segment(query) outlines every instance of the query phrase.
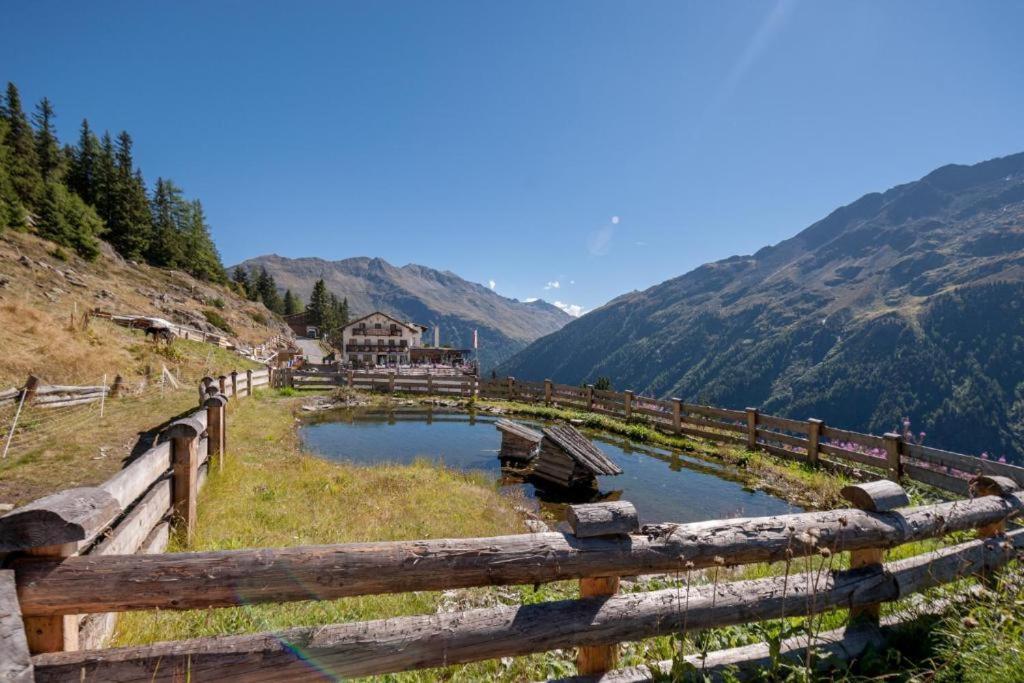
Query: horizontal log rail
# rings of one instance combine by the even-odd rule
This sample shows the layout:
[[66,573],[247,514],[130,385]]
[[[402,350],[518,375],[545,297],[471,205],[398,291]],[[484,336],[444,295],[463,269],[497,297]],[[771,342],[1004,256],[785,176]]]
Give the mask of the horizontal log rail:
[[674,571],[684,566],[699,568],[778,561],[828,550],[835,552],[891,547],[981,527],[1020,515],[1024,507],[1024,493],[1013,493],[882,512],[846,509],[778,516],[650,526],[647,535],[582,538],[554,532],[485,538],[448,539],[169,554],[71,557],[60,561],[26,558],[14,564],[22,613],[35,616],[152,609],[175,610],[316,599],[332,599],[362,595],[497,585],[531,584],[569,579]]
[[456,664],[575,647],[617,643],[690,630],[699,630],[784,617],[797,617],[903,598],[910,594],[962,578],[990,572],[1008,562],[1024,544],[1023,529],[1000,538],[973,541],[884,565],[844,571],[817,572],[693,587],[686,596],[677,588],[655,591],[507,607],[503,606],[448,613],[294,629],[278,633],[202,638],[146,646],[41,655],[33,659],[37,681],[86,680],[179,680],[184,675],[198,679],[273,681],[284,677],[308,675],[309,661],[315,661],[319,670],[335,677],[357,677]]

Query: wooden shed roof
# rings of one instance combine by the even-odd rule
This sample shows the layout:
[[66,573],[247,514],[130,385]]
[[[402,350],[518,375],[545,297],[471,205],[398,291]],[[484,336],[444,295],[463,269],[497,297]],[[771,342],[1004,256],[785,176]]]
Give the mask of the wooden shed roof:
[[560,424],[542,429],[544,435],[564,451],[579,464],[595,474],[606,475],[617,475],[622,473],[622,469],[612,461],[588,439],[571,425]]
[[498,430],[511,434],[535,443],[539,443],[543,439],[543,434],[524,425],[507,419],[499,419],[495,424]]

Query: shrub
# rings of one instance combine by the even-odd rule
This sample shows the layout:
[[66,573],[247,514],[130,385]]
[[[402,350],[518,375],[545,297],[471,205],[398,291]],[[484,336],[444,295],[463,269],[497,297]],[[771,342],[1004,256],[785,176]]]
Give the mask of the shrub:
[[206,309],[203,312],[205,318],[210,324],[230,334],[235,334],[234,330],[228,322],[216,310]]

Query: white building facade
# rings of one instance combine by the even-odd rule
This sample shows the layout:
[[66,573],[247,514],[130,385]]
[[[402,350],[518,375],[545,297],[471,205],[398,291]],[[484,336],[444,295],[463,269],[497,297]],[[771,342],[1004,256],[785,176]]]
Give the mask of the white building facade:
[[411,361],[411,349],[422,347],[422,334],[427,328],[416,323],[400,321],[388,315],[378,311],[348,323],[343,329],[342,338],[342,362],[358,367],[410,365]]

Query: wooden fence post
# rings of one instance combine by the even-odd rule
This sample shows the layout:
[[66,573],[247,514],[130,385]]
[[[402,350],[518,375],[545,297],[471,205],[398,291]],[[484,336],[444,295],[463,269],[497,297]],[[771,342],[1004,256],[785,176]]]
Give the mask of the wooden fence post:
[[747,449],[754,450],[757,446],[757,434],[758,410],[757,408],[746,407],[747,427]]
[[198,459],[198,440],[203,431],[203,425],[193,418],[185,418],[171,424],[164,432],[164,439],[171,441],[172,457],[172,507],[175,516],[180,523],[187,543],[191,543],[194,535],[197,505]]
[[[971,493],[975,496],[1005,496],[1019,491],[1021,487],[1012,479],[1004,476],[981,475],[972,479],[970,486]],[[1006,520],[1004,519],[979,527],[976,531],[978,538],[989,538],[1003,535],[1006,531]],[[998,574],[993,571],[986,571],[981,576],[982,583],[989,588],[995,588],[998,582]]]
[[238,394],[237,371],[232,370],[230,374],[231,382],[231,396],[236,397]]
[[246,373],[246,396],[248,397],[252,395],[252,370],[247,368]]
[[823,420],[812,418],[808,420],[808,446],[807,450],[808,462],[811,466],[818,467],[821,430],[823,424]]
[[389,372],[388,383],[388,389],[390,394],[394,394],[395,390],[395,373],[393,370]]
[[[842,496],[858,509],[873,512],[888,512],[896,508],[908,505],[910,500],[903,488],[897,483],[885,479],[871,482],[846,486],[841,491]],[[884,553],[884,548],[870,548],[850,551],[850,569],[865,567],[877,566],[880,572]],[[850,608],[850,620],[858,619],[877,626],[879,622],[881,603],[874,603]]]
[[549,379],[544,379],[544,399],[546,407],[552,405],[552,381]]
[[30,683],[35,680],[30,652],[16,591],[15,573],[12,569],[0,570],[0,680],[22,683]]
[[[4,527],[0,533],[0,552],[19,552],[25,556],[58,560],[75,555],[82,543],[93,538],[123,512],[119,503],[109,492],[93,487],[63,490],[27,504],[3,516]],[[77,615],[24,617],[24,627],[28,648],[32,654],[79,650],[79,627]],[[0,668],[3,664],[4,644],[0,639]]]
[[203,404],[208,396],[208,388],[214,384],[213,378],[208,376],[204,376],[199,383],[199,405]]
[[626,390],[623,392],[624,410],[624,419],[627,421],[631,419],[633,411],[634,392],[630,390]]
[[123,379],[121,375],[117,374],[114,379],[113,383],[110,389],[110,397],[115,398],[119,395],[122,390],[123,386]]
[[[571,505],[567,513],[567,520],[576,538],[627,536],[639,532],[639,520],[634,506],[628,502],[621,502]],[[616,667],[618,659],[618,644],[582,646],[577,650],[577,674],[583,676],[598,676]],[[582,577],[579,584],[581,598],[594,598],[611,596],[619,592],[620,576]]]
[[220,375],[218,378],[219,389],[221,394],[227,395],[227,377],[224,375]]
[[593,411],[594,403],[594,386],[591,384],[586,384],[586,393],[587,411]]
[[672,423],[673,433],[677,435],[681,434],[682,428],[681,418],[682,410],[682,400],[678,398],[672,398]]
[[886,453],[888,475],[890,480],[899,483],[902,472],[900,458],[902,438],[899,434],[893,433],[887,433],[883,435]]
[[23,389],[23,397],[22,401],[24,405],[30,405],[33,401],[36,395],[37,388],[40,380],[34,375],[29,375],[26,381],[26,383]]
[[223,395],[215,395],[206,399],[204,405],[207,409],[208,452],[211,462],[216,455],[218,471],[222,470],[225,450],[226,414],[225,407],[227,400]]
[[514,377],[507,377],[508,391],[509,391],[508,396],[509,400],[515,400],[516,396],[516,382]]

